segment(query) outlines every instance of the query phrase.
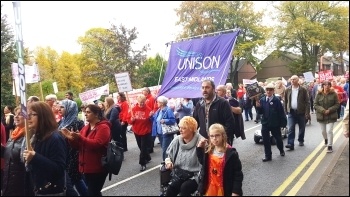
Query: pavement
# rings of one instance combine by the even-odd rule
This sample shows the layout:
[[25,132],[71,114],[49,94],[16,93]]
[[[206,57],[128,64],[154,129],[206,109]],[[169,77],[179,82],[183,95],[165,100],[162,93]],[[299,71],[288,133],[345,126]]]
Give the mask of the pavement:
[[[311,193],[311,196],[349,196],[349,139],[343,139],[338,149],[332,153],[334,156],[319,179]],[[344,138],[344,136],[339,136]]]

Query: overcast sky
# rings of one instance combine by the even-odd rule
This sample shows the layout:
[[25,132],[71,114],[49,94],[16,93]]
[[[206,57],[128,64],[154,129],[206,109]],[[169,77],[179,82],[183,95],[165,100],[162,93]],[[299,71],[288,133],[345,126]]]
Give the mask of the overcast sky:
[[[58,52],[66,51],[72,53],[80,53],[80,45],[76,44],[79,36],[84,36],[85,32],[91,28],[97,27],[110,28],[110,22],[119,26],[121,23],[129,29],[135,27],[139,33],[136,42],[135,49],[139,49],[146,44],[150,44],[150,50],[147,55],[152,58],[158,53],[164,57],[168,55],[170,47],[166,47],[165,43],[175,40],[176,35],[180,32],[181,27],[175,25],[178,19],[174,10],[180,6],[181,1],[159,2],[150,1],[148,2],[141,2],[129,1],[131,2],[115,1],[108,2],[104,1],[94,1],[90,2],[86,1],[79,2],[63,1],[21,1],[22,29],[22,33],[25,47],[29,47],[30,50],[34,50],[38,46],[45,47],[49,46]],[[3,7],[3,14],[7,14],[9,24],[13,27],[14,23],[14,17],[12,1],[2,1]],[[262,9],[268,6],[266,2],[254,2],[260,4],[256,7]]]

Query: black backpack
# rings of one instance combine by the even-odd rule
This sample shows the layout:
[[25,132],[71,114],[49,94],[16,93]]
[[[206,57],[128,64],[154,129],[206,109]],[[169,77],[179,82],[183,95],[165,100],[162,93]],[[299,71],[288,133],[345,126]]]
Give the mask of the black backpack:
[[108,145],[107,149],[107,153],[106,156],[102,157],[102,165],[109,173],[109,180],[111,180],[112,174],[117,175],[118,175],[122,165],[122,163],[124,159],[124,151],[120,144],[120,143],[117,142],[113,140],[111,140]]

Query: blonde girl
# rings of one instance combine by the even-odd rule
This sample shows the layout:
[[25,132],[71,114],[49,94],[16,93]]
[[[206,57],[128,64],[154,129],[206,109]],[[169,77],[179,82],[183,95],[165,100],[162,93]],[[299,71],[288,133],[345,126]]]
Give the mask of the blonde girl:
[[243,175],[241,162],[238,154],[235,148],[231,147],[227,142],[227,136],[224,128],[221,124],[212,124],[209,128],[209,142],[206,138],[201,139],[197,146],[197,155],[200,163],[202,164],[201,175],[199,182],[198,192],[203,195],[208,196],[238,196],[243,195],[242,189]]

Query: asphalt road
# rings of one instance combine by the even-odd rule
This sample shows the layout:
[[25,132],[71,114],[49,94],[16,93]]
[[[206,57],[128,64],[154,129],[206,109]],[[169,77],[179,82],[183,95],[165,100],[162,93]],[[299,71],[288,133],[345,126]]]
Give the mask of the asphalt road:
[[[306,125],[305,140],[305,146],[299,147],[296,139],[294,151],[286,151],[286,155],[282,158],[279,154],[279,151],[275,145],[272,146],[272,161],[268,162],[261,162],[264,155],[262,143],[258,144],[254,143],[254,132],[262,127],[260,124],[256,124],[252,121],[245,122],[245,128],[246,140],[236,139],[232,144],[238,150],[242,164],[244,176],[243,187],[243,191],[245,196],[292,195],[310,195],[312,189],[316,187],[316,184],[325,170],[327,163],[322,161],[331,160],[337,149],[340,145],[342,135],[340,129],[337,125],[341,121],[338,121],[334,128],[334,143],[333,148],[334,152],[330,154],[326,154],[323,138],[314,114],[312,114],[313,123]],[[147,171],[140,172],[140,166],[138,162],[139,151],[132,133],[128,133],[128,150],[125,154],[125,159],[119,175],[113,175],[112,180],[107,179],[102,192],[104,196],[156,196],[160,194],[159,189],[159,167],[161,160],[161,149],[159,144],[155,143],[154,153],[151,154],[152,160],[147,166]],[[284,139],[285,146],[287,139]],[[298,126],[296,130],[298,134]]]

